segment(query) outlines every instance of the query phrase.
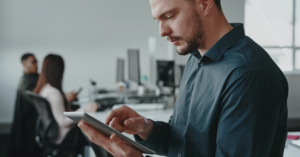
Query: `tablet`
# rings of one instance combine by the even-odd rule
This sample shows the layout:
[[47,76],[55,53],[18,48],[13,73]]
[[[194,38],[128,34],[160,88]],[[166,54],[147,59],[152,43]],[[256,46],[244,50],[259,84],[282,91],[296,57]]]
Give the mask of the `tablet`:
[[98,120],[93,117],[87,113],[81,112],[64,112],[64,115],[76,122],[79,123],[81,120],[97,129],[99,132],[108,137],[114,133],[119,137],[135,148],[143,153],[150,154],[156,154],[155,152],[134,141],[121,133],[105,124]]

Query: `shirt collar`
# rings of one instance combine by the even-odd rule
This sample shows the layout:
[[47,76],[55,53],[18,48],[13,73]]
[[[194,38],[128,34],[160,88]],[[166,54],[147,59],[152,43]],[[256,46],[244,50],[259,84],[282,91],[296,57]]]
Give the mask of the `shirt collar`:
[[198,49],[195,50],[190,53],[190,54],[199,59],[203,58],[202,57],[198,50]]
[[[231,23],[231,26],[234,28],[231,30],[226,34],[215,44],[205,53],[203,57],[207,57],[217,62],[219,59],[228,48],[236,42],[236,41],[245,36],[245,34],[244,27],[242,23]],[[197,58],[200,59],[202,58],[198,50],[196,50],[190,53],[193,55]]]

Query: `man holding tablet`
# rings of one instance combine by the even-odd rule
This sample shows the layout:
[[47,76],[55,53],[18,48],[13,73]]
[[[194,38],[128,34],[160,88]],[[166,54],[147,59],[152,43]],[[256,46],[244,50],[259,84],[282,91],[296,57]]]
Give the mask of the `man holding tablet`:
[[[159,21],[160,33],[162,37],[166,36],[170,42],[177,46],[178,54],[183,55],[190,54],[190,58],[186,64],[175,106],[173,116],[168,123],[152,121],[143,117],[128,107],[123,106],[110,112],[105,123],[119,131],[134,134],[136,141],[159,154],[174,157],[201,157],[227,157],[231,156],[244,157],[252,156],[267,157],[282,157],[287,133],[287,107],[288,85],[284,75],[267,53],[244,33],[243,24],[229,24],[224,16],[219,0],[150,0],[152,14],[155,19]],[[108,138],[84,122],[80,122],[79,126],[92,141],[105,149],[116,157],[141,157],[142,153],[127,144],[114,134]]]

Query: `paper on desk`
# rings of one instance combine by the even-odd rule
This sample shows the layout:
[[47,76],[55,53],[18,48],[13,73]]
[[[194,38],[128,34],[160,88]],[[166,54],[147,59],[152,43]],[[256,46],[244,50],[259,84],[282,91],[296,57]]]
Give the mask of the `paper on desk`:
[[300,147],[300,140],[292,140],[291,143],[296,146]]

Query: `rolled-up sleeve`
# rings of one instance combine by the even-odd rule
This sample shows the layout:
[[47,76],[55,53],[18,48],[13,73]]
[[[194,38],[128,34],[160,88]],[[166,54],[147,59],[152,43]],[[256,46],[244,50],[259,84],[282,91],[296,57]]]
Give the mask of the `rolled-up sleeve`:
[[[222,97],[222,109],[219,120],[217,135],[217,144],[216,157],[251,157],[255,156],[264,157],[270,156],[275,157],[283,156],[284,142],[286,138],[287,129],[287,125],[286,118],[287,120],[286,96],[281,88],[275,83],[271,77],[261,72],[247,72],[241,75],[238,75],[229,82],[221,97]],[[278,148],[278,144],[281,149],[279,154],[270,154],[272,147]]]

